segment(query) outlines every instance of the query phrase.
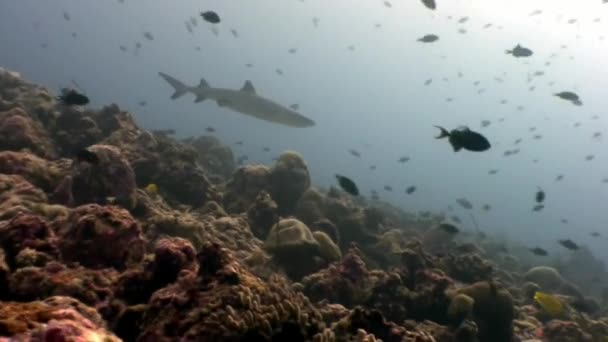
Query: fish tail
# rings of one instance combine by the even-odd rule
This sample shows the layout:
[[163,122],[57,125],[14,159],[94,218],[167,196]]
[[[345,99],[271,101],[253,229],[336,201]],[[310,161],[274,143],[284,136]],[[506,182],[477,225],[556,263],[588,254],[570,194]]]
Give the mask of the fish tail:
[[438,126],[433,126],[439,129],[441,131],[439,135],[434,138],[439,139],[440,139],[451,136],[450,135],[450,134],[445,128]]
[[507,54],[511,54],[514,52],[511,50],[505,50],[505,53]]
[[161,72],[159,72],[159,75],[168,83],[174,88],[174,92],[170,98],[174,100],[184,95],[189,92],[191,87],[188,86],[173,77]]

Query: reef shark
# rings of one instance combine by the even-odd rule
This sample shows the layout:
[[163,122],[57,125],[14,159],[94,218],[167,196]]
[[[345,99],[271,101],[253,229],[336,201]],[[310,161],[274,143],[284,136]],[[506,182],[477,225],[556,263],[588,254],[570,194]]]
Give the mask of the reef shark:
[[189,86],[173,77],[159,71],[159,75],[175,89],[171,99],[175,100],[188,93],[192,93],[196,96],[195,103],[201,102],[207,99],[215,100],[218,106],[228,108],[243,114],[251,116],[263,120],[291,127],[307,127],[314,126],[315,122],[292,109],[283,106],[273,101],[258,95],[251,81],[247,80],[241,89],[237,90],[211,87],[204,78],[201,80],[198,86]]

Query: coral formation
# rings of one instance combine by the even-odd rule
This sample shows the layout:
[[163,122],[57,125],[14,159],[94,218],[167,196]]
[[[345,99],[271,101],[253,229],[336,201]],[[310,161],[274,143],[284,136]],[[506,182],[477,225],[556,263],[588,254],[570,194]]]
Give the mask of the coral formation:
[[[278,157],[274,165],[245,165],[235,170],[233,152],[216,137],[204,136],[179,141],[167,133],[139,129],[132,114],[113,104],[96,110],[60,105],[46,89],[24,81],[18,74],[0,69],[0,302],[0,341],[283,341],[415,341],[420,342],[605,341],[608,336],[608,290],[600,301],[598,284],[579,280],[581,266],[590,263],[599,275],[602,265],[586,249],[552,267],[509,253],[500,242],[479,233],[450,233],[440,227],[446,216],[429,212],[409,213],[379,200],[350,196],[339,190],[314,188],[304,156],[289,150]],[[558,299],[565,309],[554,318],[533,299],[538,290]],[[100,162],[85,158],[93,153]]]
[[113,206],[102,206],[95,204],[88,204],[76,208],[71,211],[68,217],[56,223],[59,240],[59,246],[63,260],[77,262],[86,267],[95,268],[113,267],[117,269],[124,269],[130,265],[141,261],[143,257],[145,244],[140,225],[125,209]]
[[[288,275],[294,279],[298,279],[305,275],[310,273],[316,269],[315,261],[314,257],[320,254],[319,245],[309,228],[303,223],[296,219],[283,219],[273,226],[269,233],[264,243],[264,249],[273,255],[275,260],[282,265]],[[326,247],[326,255],[332,251],[328,252]]]

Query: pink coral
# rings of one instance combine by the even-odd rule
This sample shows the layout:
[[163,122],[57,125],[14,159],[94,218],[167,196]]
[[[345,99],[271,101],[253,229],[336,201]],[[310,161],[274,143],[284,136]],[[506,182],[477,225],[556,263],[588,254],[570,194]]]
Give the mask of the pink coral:
[[103,206],[93,204],[76,207],[66,219],[57,222],[57,232],[60,238],[60,247],[63,259],[67,261],[75,261],[87,267],[97,268],[114,267],[118,269],[125,269],[129,264],[141,261],[143,257],[145,244],[140,226],[125,209],[113,206]]
[[35,301],[27,303],[7,302],[0,304],[0,341],[2,336],[9,337],[11,341],[91,341],[120,342],[118,338],[106,329],[104,322],[95,310],[73,299],[66,297],[51,297],[41,301]]
[[58,240],[54,232],[45,220],[38,216],[30,214],[22,213],[16,216],[5,224],[0,224],[0,246],[4,248],[7,253],[7,258],[9,265],[15,266],[15,259],[19,252],[28,248],[44,253],[51,257],[55,258],[59,257]]

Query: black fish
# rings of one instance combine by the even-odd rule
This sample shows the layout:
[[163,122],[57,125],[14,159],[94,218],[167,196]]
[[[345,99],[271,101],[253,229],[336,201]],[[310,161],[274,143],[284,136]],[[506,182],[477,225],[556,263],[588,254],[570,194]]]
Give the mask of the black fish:
[[581,106],[582,102],[577,94],[573,92],[569,91],[561,91],[563,92],[556,93],[553,95],[565,100],[572,102],[574,105]]
[[417,40],[417,41],[425,43],[431,43],[436,41],[440,39],[439,38],[437,35],[433,34],[427,34]]
[[415,186],[408,186],[410,187],[406,188],[406,192],[408,195],[414,193],[417,189],[417,187]]
[[598,232],[592,232],[590,235],[593,237],[599,237],[600,235],[600,233]]
[[405,163],[409,161],[410,159],[410,157],[404,157],[406,156],[402,157],[397,161],[400,163]]
[[393,190],[391,186],[385,185],[384,188],[385,191],[393,192],[391,191]]
[[205,130],[210,133],[212,133],[216,131],[215,128],[214,128],[210,126],[205,129]]
[[436,4],[435,0],[421,0],[421,1],[425,7],[429,8],[427,9],[435,10],[436,8]]
[[370,167],[370,170],[376,170],[377,166],[376,168],[376,165],[370,165],[369,169]]
[[354,196],[358,196],[359,192],[358,188],[354,182],[348,178],[344,176],[337,174],[335,176],[341,188],[346,192]]
[[544,210],[544,205],[542,204],[538,204],[534,206],[533,209],[534,212],[538,212],[542,210],[543,208]]
[[439,126],[433,126],[441,130],[441,134],[435,138],[440,139],[447,137],[455,152],[457,152],[464,148],[465,150],[477,152],[485,151],[491,148],[489,141],[481,134],[473,131],[466,127],[455,129],[450,132]]
[[62,103],[69,106],[76,105],[82,106],[87,104],[90,102],[88,97],[80,93],[73,89],[65,88],[61,90],[62,94],[56,98]]
[[512,55],[517,58],[522,57],[528,57],[532,56],[533,52],[530,49],[523,47],[519,44],[518,43],[512,50],[508,50],[504,51],[508,54],[512,54]]
[[265,152],[269,152],[270,150],[270,148],[266,147],[264,147],[263,150]]
[[348,152],[352,155],[359,158],[361,157],[361,154],[357,151],[353,149],[350,149]]
[[83,149],[76,153],[76,159],[79,161],[85,162],[96,165],[100,161],[98,156],[93,152],[86,149]]
[[455,226],[448,223],[443,223],[438,226],[438,227],[444,231],[450,234],[456,234],[460,232],[460,230]]
[[470,201],[465,198],[460,198],[455,201],[462,207],[468,210],[473,209],[473,205]]
[[529,251],[538,256],[547,256],[548,254],[549,253],[545,250],[539,247],[534,247],[536,248],[530,248]]
[[565,239],[567,240],[558,240],[558,243],[564,247],[570,250],[578,250],[579,248],[579,246],[575,243],[569,239]]
[[539,188],[539,189],[536,193],[535,198],[536,202],[540,204],[541,203],[543,202],[546,196],[544,191],[543,190]]
[[210,23],[216,24],[220,22],[221,21],[219,16],[216,12],[212,11],[208,11],[204,12],[201,12],[200,14],[202,18],[206,21]]

